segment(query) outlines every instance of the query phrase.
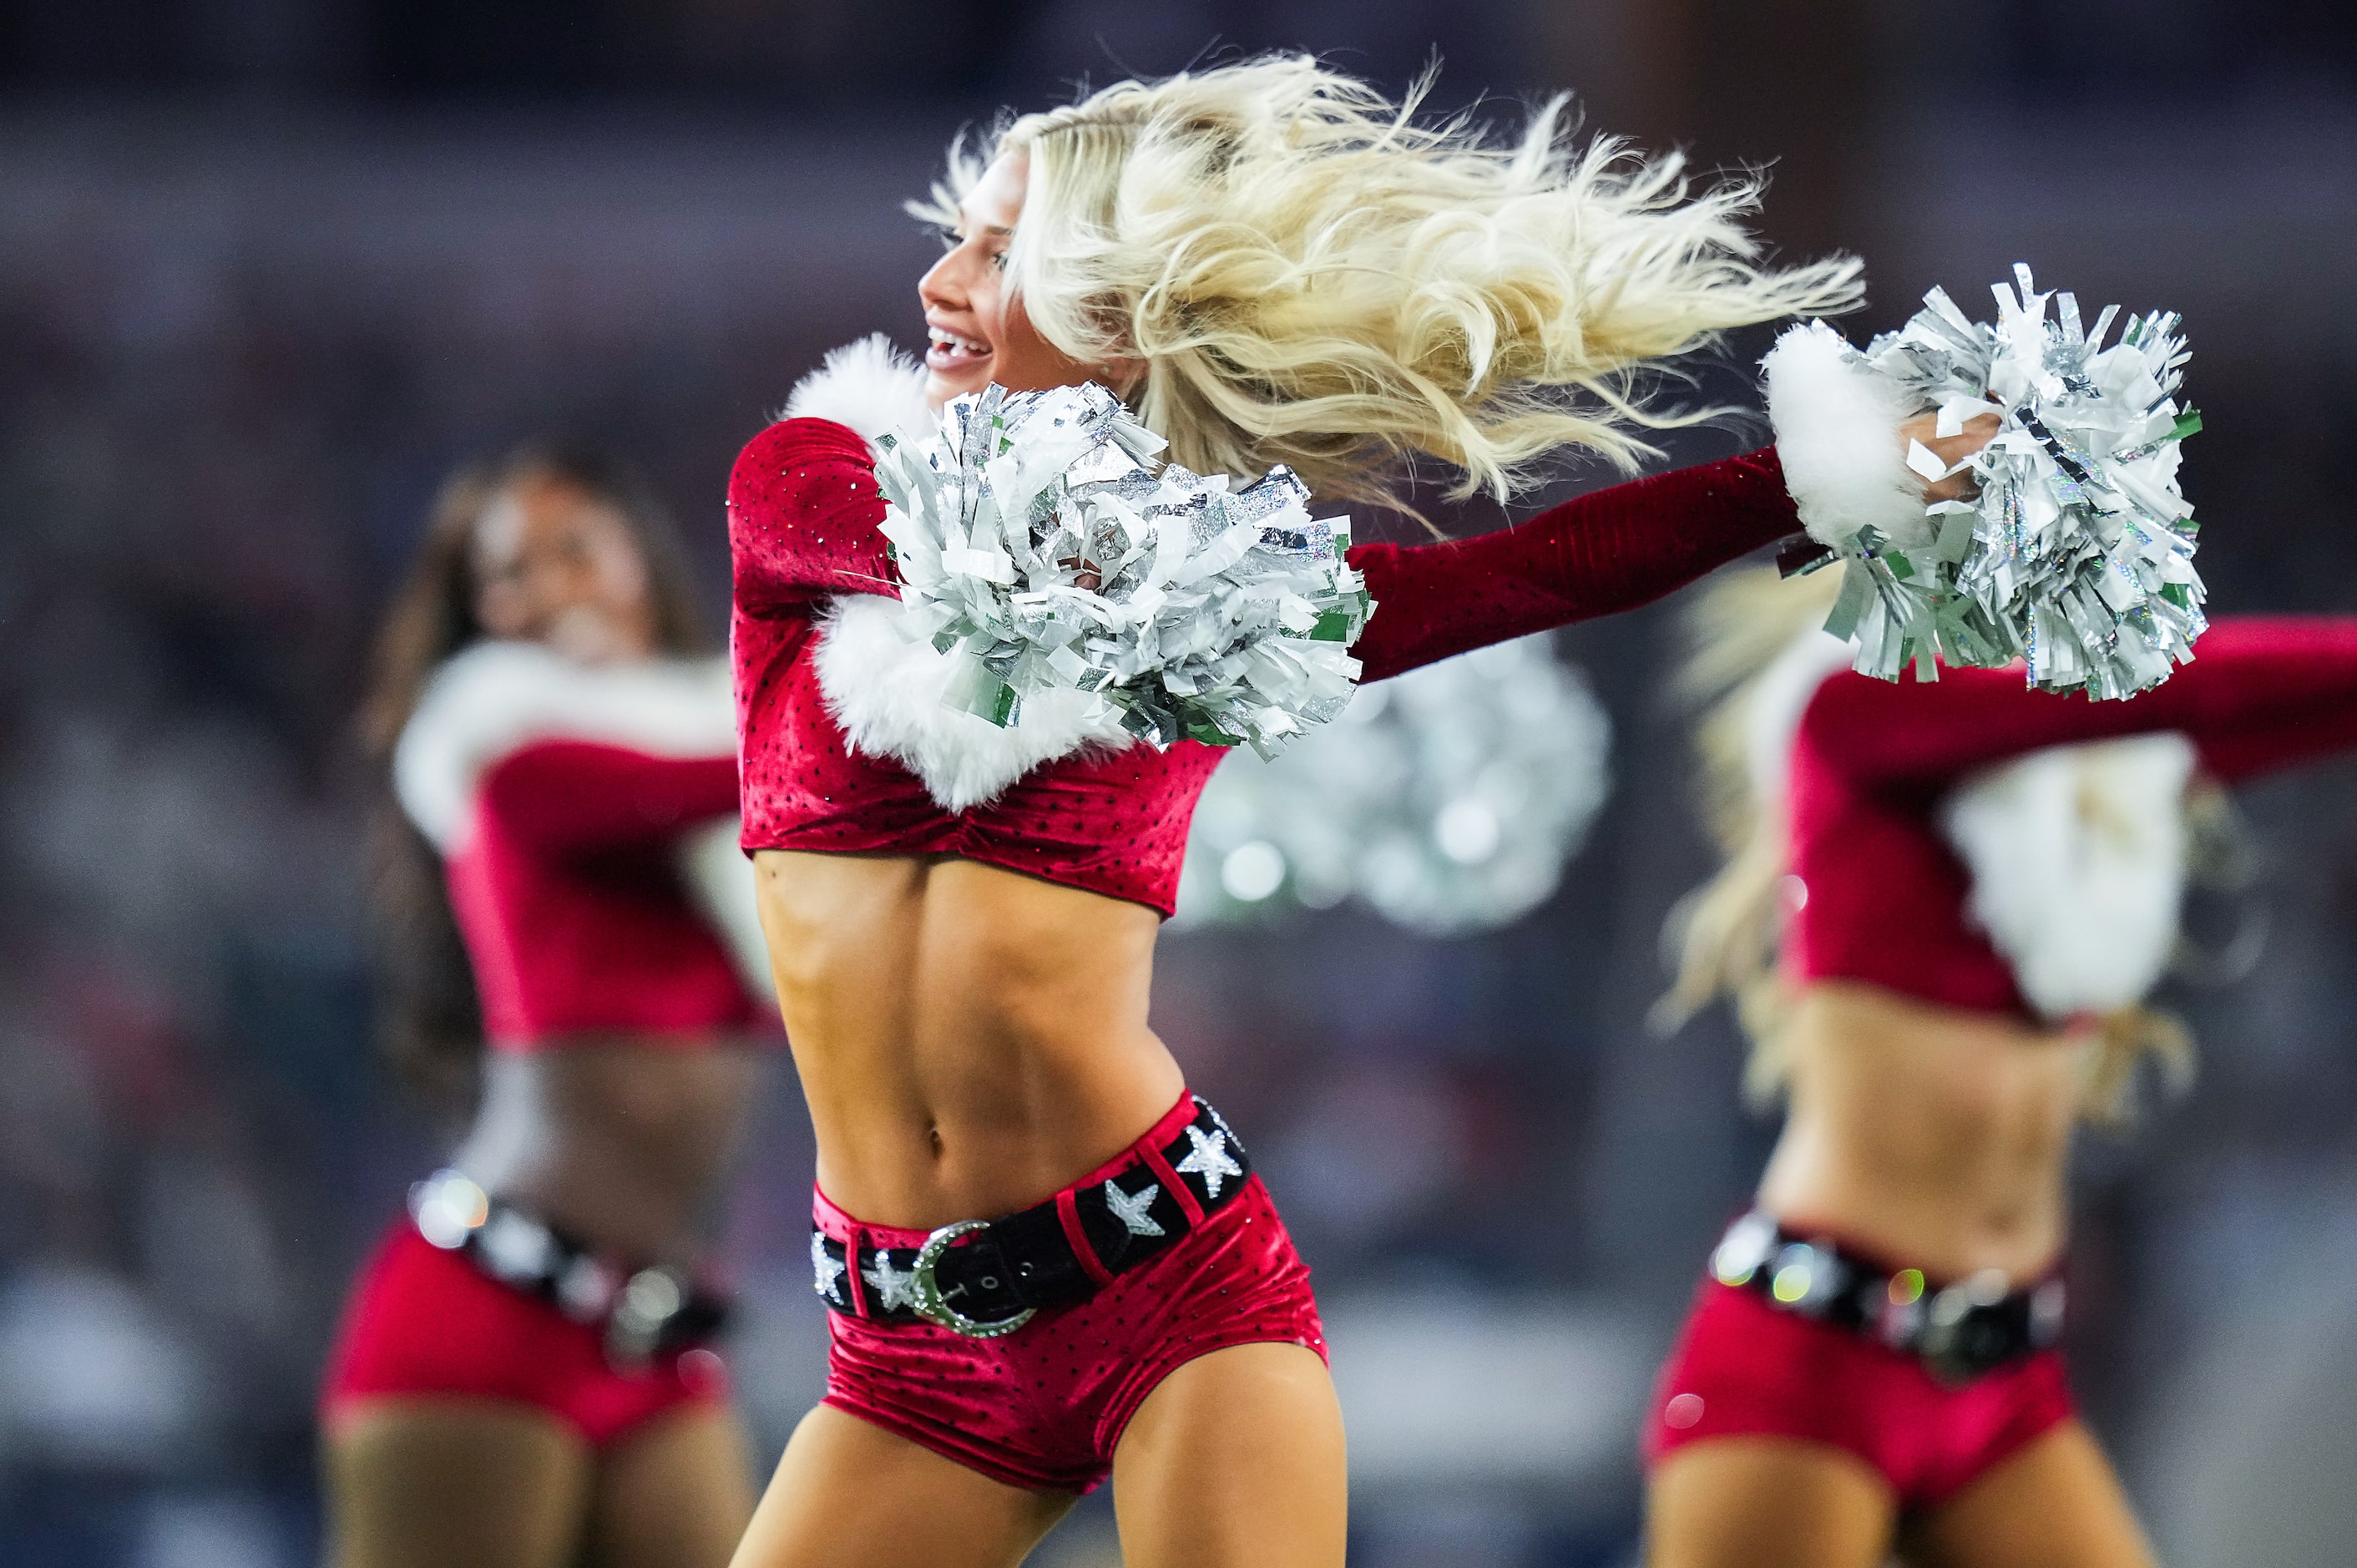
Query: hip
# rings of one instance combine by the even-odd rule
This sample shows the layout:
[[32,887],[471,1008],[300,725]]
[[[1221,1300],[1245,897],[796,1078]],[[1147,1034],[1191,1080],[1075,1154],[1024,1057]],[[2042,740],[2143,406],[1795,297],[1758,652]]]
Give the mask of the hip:
[[1162,1380],[1188,1361],[1232,1347],[1274,1341],[1327,1353],[1307,1269],[1234,1133],[1210,1106],[1188,1095],[1124,1153],[1033,1208],[987,1223],[965,1222],[929,1231],[865,1223],[815,1194],[811,1251],[814,1286],[832,1310],[828,1403],[1012,1486],[1085,1491],[1103,1478],[1127,1421]]
[[587,1283],[501,1279],[460,1248],[437,1245],[406,1217],[389,1229],[356,1280],[326,1371],[320,1399],[323,1418],[330,1427],[381,1402],[484,1402],[538,1409],[576,1428],[593,1447],[603,1447],[683,1405],[724,1402],[729,1389],[725,1363],[705,1341],[709,1321],[673,1333],[637,1334],[619,1287],[592,1304]]
[[1802,1238],[1757,1212],[1738,1219],[1719,1244],[1676,1344],[1664,1365],[1646,1423],[1642,1448],[1652,1466],[1690,1444],[1718,1438],[1770,1437],[1846,1449],[1884,1474],[1904,1507],[1933,1506],[2074,1412],[2060,1351],[2063,1285],[2057,1274],[2018,1282],[1990,1273],[1946,1281],[1822,1236]]

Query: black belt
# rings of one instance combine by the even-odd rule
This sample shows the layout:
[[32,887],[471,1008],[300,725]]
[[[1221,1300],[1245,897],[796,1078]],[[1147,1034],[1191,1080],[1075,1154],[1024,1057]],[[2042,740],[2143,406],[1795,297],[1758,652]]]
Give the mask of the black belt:
[[835,1240],[813,1227],[811,1248],[815,1290],[835,1312],[893,1323],[928,1322],[972,1337],[994,1337],[1016,1331],[1038,1311],[1085,1300],[1113,1279],[1165,1251],[1243,1190],[1252,1171],[1245,1151],[1215,1109],[1195,1097],[1193,1119],[1168,1144],[1137,1152],[1107,1180],[1068,1189],[1047,1201],[1000,1219],[962,1221],[936,1230],[920,1248],[865,1247]]
[[456,1169],[445,1169],[412,1187],[409,1209],[421,1236],[436,1246],[465,1252],[479,1270],[499,1283],[545,1301],[576,1322],[604,1328],[608,1359],[620,1369],[639,1370],[652,1359],[707,1339],[722,1326],[730,1310],[726,1298],[697,1287],[682,1272],[666,1266],[617,1267],[551,1225],[490,1196],[469,1177]]
[[2000,1271],[1988,1270],[1931,1292],[1920,1270],[1878,1271],[1827,1240],[1801,1237],[1781,1228],[1772,1217],[1755,1210],[1734,1222],[1711,1257],[1711,1274],[1725,1285],[1754,1290],[1776,1308],[1835,1325],[1920,1359],[1943,1382],[1963,1384],[2058,1343],[2064,1325],[2065,1290],[2059,1276],[2017,1290]]

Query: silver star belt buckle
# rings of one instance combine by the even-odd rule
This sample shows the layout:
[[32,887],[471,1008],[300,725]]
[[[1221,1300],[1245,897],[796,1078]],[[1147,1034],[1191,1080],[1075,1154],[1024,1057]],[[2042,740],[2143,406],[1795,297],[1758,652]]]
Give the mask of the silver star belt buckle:
[[[1037,1309],[1028,1307],[1007,1318],[987,1321],[971,1318],[949,1305],[936,1277],[937,1266],[957,1238],[987,1228],[987,1221],[965,1220],[941,1227],[930,1233],[912,1267],[913,1308],[923,1319],[963,1337],[986,1339],[1006,1336],[1024,1326],[1034,1316]],[[996,1289],[997,1280],[987,1278],[980,1282],[985,1289]]]

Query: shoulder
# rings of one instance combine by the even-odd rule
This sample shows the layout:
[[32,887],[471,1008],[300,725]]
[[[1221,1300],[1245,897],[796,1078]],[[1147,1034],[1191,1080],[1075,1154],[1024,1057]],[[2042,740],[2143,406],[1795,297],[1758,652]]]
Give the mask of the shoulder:
[[580,665],[538,644],[485,641],[465,650],[442,665],[430,682],[394,748],[393,783],[404,808],[428,839],[446,851],[462,830],[474,792],[487,768],[532,744],[560,739],[609,743],[667,757],[734,755],[734,704],[726,666],[723,660],[656,660],[604,669]]
[[798,417],[776,422],[758,434],[741,449],[732,470],[731,494],[749,489],[767,489],[791,478],[795,470],[815,465],[828,465],[866,470],[873,469],[873,454],[866,442],[846,427],[816,417]]
[[726,499],[732,551],[741,559],[748,549],[773,552],[827,531],[815,525],[848,515],[854,524],[880,521],[884,503],[866,444],[847,428],[814,418],[795,418],[776,423],[753,438],[741,452],[732,470]]

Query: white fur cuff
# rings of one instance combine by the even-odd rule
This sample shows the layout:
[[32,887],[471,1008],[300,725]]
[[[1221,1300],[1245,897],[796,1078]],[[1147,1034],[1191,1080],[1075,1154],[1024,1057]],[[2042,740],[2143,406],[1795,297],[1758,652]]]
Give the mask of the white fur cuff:
[[1119,711],[1100,698],[1073,690],[1051,690],[1026,697],[1016,723],[1003,727],[952,705],[945,699],[962,661],[925,642],[902,637],[900,603],[877,596],[845,596],[832,602],[814,656],[821,689],[850,746],[860,754],[896,759],[918,777],[935,803],[953,813],[986,802],[1041,764],[1086,750],[1122,750],[1135,739],[1121,725]]
[[2104,1013],[2139,1002],[2160,979],[2176,947],[2187,862],[2182,798],[2196,760],[2192,746],[2182,735],[2167,732],[2035,752],[1968,779],[1943,805],[1941,825],[1973,875],[1968,911],[2012,966],[2023,995],[2044,1017],[2059,1020],[2079,1012]]
[[1929,545],[1933,536],[1925,516],[1921,482],[1906,465],[1898,428],[1915,410],[1905,391],[1859,360],[1838,333],[1819,320],[1788,328],[1762,361],[1767,399],[1786,483],[1809,535],[1825,545],[1840,548],[1870,524],[1901,546]]
[[537,643],[485,640],[457,653],[435,673],[398,740],[392,763],[396,792],[407,812],[427,838],[447,854],[467,828],[478,779],[498,760],[537,741],[567,738],[617,746],[663,757],[725,757],[737,748],[735,705],[726,660],[662,659],[601,667],[580,665]]

